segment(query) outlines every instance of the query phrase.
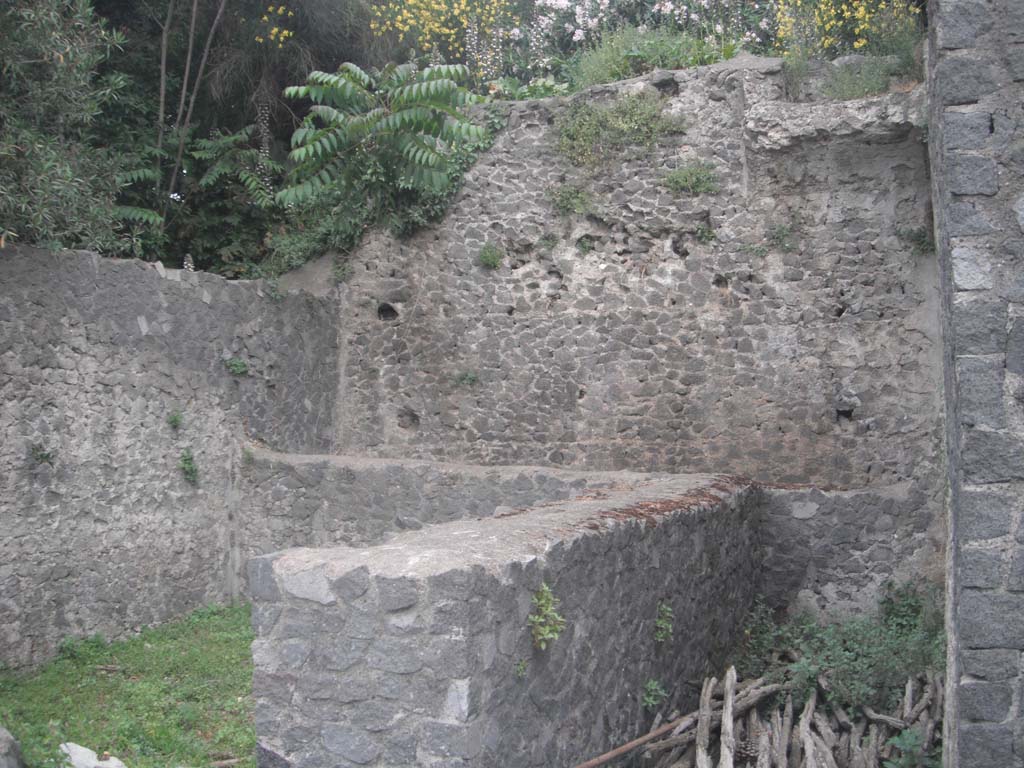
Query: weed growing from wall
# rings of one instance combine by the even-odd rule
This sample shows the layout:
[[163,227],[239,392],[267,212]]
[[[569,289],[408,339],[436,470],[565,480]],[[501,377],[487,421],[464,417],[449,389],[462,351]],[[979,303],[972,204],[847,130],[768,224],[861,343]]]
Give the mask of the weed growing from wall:
[[49,449],[41,444],[33,444],[29,446],[29,457],[36,465],[47,464],[53,466],[55,459],[56,453],[53,449]]
[[646,681],[641,701],[644,708],[654,710],[668,697],[668,693],[659,681],[652,679]]
[[519,659],[516,664],[514,671],[517,679],[525,679],[528,669],[528,661],[525,659]]
[[657,614],[655,621],[655,629],[654,638],[657,643],[665,642],[671,638],[673,631],[673,612],[671,606],[662,600],[658,605]]
[[785,224],[778,224],[772,226],[769,230],[767,239],[770,245],[777,250],[785,252],[792,252],[796,250],[797,246],[796,238],[794,229],[791,225]]
[[247,363],[243,359],[233,357],[224,361],[225,366],[231,374],[238,376],[243,376],[248,375],[249,371]]
[[194,486],[198,484],[199,471],[197,466],[191,449],[187,448],[182,451],[180,456],[179,467],[185,480]]
[[710,163],[695,162],[672,171],[663,178],[662,182],[665,187],[678,194],[684,194],[692,196],[717,192],[718,188],[714,167]]
[[474,386],[479,383],[479,377],[477,373],[473,371],[467,371],[460,374],[456,377],[455,382],[458,386],[469,387]]
[[549,195],[552,205],[557,213],[563,216],[578,215],[585,215],[593,210],[593,197],[586,189],[570,185],[562,185],[549,191]]
[[595,244],[594,239],[590,236],[585,235],[576,240],[576,247],[578,252],[582,254],[587,254],[591,252],[595,249]]
[[541,650],[545,650],[548,644],[558,638],[566,626],[566,621],[557,611],[560,600],[554,596],[550,588],[546,583],[542,583],[540,587],[534,594],[531,601],[535,608],[528,618],[528,624],[531,629],[534,645]]
[[179,411],[175,410],[168,414],[166,421],[171,428],[176,431],[183,425],[183,414]]
[[487,269],[496,269],[501,266],[503,260],[504,254],[500,247],[492,243],[486,243],[481,249],[478,255],[478,261],[480,265]]
[[695,231],[695,237],[698,242],[706,244],[716,240],[716,235],[714,230],[709,224],[700,224]]

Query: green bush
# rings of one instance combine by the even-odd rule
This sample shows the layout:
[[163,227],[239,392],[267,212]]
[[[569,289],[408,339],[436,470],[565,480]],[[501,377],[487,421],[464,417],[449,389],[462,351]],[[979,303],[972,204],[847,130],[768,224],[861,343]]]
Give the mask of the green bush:
[[249,371],[247,363],[243,360],[239,358],[232,357],[224,361],[225,366],[231,374],[238,376],[248,375]]
[[[846,708],[873,707],[880,710],[891,710],[901,698],[906,678],[928,671],[944,669],[945,643],[943,616],[936,593],[906,585],[887,588],[876,617],[853,618],[825,625],[806,615],[798,616],[782,624],[775,624],[771,611],[762,604],[755,607],[748,620],[745,643],[736,667],[743,677],[767,676],[791,681],[798,698],[805,698],[821,676],[828,682],[831,702]],[[790,663],[778,663],[778,654],[795,650],[800,658]]]
[[663,135],[683,132],[684,128],[679,120],[662,115],[663,105],[661,99],[651,94],[633,94],[618,99],[610,104],[597,105],[581,100],[574,103],[556,122],[559,151],[573,164],[579,166],[595,166],[631,146],[651,148]]
[[673,192],[695,196],[708,193],[714,193],[718,190],[714,167],[708,163],[692,163],[667,173],[663,180],[663,184]]
[[645,709],[655,709],[668,697],[668,693],[660,682],[653,679],[648,679],[645,684],[641,702]]
[[657,27],[653,28],[622,27],[605,33],[594,46],[584,50],[573,59],[569,67],[569,79],[577,89],[630,78],[657,69],[679,69],[708,64],[734,56],[739,50],[738,46],[728,45],[721,49],[702,39],[694,38],[673,29]]

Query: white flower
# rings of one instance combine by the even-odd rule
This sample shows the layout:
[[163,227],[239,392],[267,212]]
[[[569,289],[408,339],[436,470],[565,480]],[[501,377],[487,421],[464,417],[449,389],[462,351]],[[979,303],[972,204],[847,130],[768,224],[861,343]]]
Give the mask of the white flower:
[[585,39],[586,35],[583,29],[576,29],[571,37],[574,42],[579,42]]

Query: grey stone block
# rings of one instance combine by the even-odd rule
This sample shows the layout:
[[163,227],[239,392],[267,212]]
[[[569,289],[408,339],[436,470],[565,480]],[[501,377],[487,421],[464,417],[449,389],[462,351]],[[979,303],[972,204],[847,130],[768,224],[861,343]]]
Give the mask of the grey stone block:
[[1019,592],[1024,592],[1024,549],[1017,548],[1012,557],[1007,582],[1007,587],[1010,591]]
[[967,588],[996,588],[1002,586],[1003,570],[1005,559],[1003,551],[993,550],[965,549],[960,552],[959,569],[961,586]]
[[959,713],[963,720],[970,721],[1001,722],[1007,718],[1012,703],[1013,689],[1009,683],[975,682],[965,682],[960,684],[958,691]]
[[986,252],[979,248],[971,246],[955,246],[952,250],[952,263],[954,283],[957,290],[967,291],[988,289],[992,288],[992,270],[990,261]]
[[964,432],[962,439],[962,463],[965,481],[974,484],[996,483],[1024,479],[1024,438],[1005,432],[995,432],[978,429],[969,429]]
[[991,60],[986,57],[964,55],[960,56],[941,58],[935,68],[934,80],[937,85],[937,96],[941,104],[948,106],[975,103],[982,97],[994,91],[998,86],[998,74]]
[[946,205],[947,219],[947,230],[950,237],[964,237],[986,235],[991,234],[997,231],[983,208],[972,202],[960,200]]
[[982,649],[980,650],[962,650],[961,655],[962,670],[967,675],[987,681],[998,681],[1014,679],[1020,674],[1020,651],[1004,649]]
[[966,490],[961,492],[958,522],[961,540],[967,542],[1002,537],[1010,532],[1016,509],[1020,501],[1009,495],[994,491]]
[[991,136],[993,130],[991,113],[987,110],[978,109],[966,112],[947,109],[943,112],[943,127],[946,150],[964,150],[979,149],[986,146]]
[[998,356],[987,357],[959,357],[956,361],[962,423],[969,427],[985,427],[998,430],[1006,428],[1007,424],[1003,393],[1003,386],[1005,370],[1002,358]]
[[942,23],[938,25],[938,43],[941,48],[950,49],[974,48],[980,36],[992,29],[993,18],[988,4],[979,0],[951,0],[943,9]]
[[321,734],[326,750],[333,755],[340,757],[359,765],[364,765],[375,761],[382,751],[382,746],[365,730],[341,724],[326,723],[322,726]]
[[947,174],[949,189],[952,193],[962,195],[995,195],[999,190],[998,170],[995,162],[992,158],[982,155],[976,155],[957,153],[951,153],[948,162]]
[[954,298],[953,313],[953,331],[955,335],[955,347],[957,355],[981,355],[1005,352],[1007,333],[1007,306],[1005,302],[972,295],[959,295]]
[[959,759],[958,768],[1010,768],[1013,764],[1013,726],[1007,725],[961,724],[959,732]]
[[1010,594],[1002,594],[971,589],[963,589],[958,611],[961,630],[961,644],[964,649],[987,648],[1024,649],[1024,595]]

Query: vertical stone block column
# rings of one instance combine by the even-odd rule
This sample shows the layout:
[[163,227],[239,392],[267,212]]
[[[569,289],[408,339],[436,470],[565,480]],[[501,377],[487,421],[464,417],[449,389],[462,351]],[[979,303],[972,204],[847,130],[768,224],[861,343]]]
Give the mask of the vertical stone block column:
[[947,432],[951,487],[949,569],[950,697],[947,709],[946,765],[967,768],[1024,766],[1024,720],[1022,716],[1022,651],[1024,647],[1024,300],[1024,3],[1019,0],[935,0],[931,3],[930,136],[935,215],[944,286]]

